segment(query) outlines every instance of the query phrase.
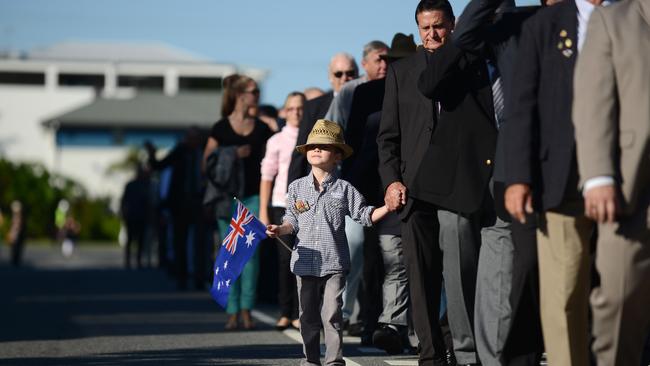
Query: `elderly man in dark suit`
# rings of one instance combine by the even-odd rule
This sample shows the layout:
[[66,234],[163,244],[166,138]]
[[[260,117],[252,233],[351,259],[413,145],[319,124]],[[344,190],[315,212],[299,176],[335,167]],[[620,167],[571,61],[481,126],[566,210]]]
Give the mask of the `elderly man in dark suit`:
[[537,231],[542,329],[549,365],[588,365],[588,301],[591,271],[590,239],[594,229],[593,222],[584,215],[582,195],[578,188],[578,172],[576,160],[574,132],[571,116],[571,109],[574,92],[572,82],[576,59],[587,28],[587,21],[595,5],[600,4],[600,0],[567,0],[541,10],[525,22],[520,39],[514,78],[512,106],[508,119],[506,164],[506,207],[513,217],[522,222],[526,221],[526,213],[540,212]]
[[[534,223],[521,224],[516,220],[513,224],[502,223],[501,229],[511,230],[512,241],[506,231],[495,240],[482,241],[480,250],[475,312],[475,333],[478,353],[483,365],[538,365],[543,349],[538,299],[536,237]],[[507,142],[503,132],[508,127],[505,110],[511,98],[512,73],[516,63],[516,51],[522,23],[537,11],[539,6],[516,7],[513,0],[471,0],[464,10],[457,23],[453,36],[454,45],[471,54],[484,55],[487,59],[492,86],[495,117],[499,131],[493,175],[493,194],[496,212],[502,221],[510,222],[510,217],[502,204],[505,185],[504,153]]]
[[[340,53],[333,56],[328,67],[328,78],[333,89],[318,97],[306,102],[303,109],[303,117],[300,124],[297,140],[297,145],[306,143],[307,138],[316,120],[323,118],[327,112],[334,97],[346,82],[354,79],[358,77],[358,67],[353,57],[345,53]],[[309,173],[310,167],[304,155],[294,151],[290,164],[287,183],[289,184],[296,179],[303,177]]]
[[[407,268],[415,330],[421,344],[420,365],[445,365],[445,349],[438,320],[442,272],[448,298],[448,315],[454,346],[454,352],[459,364],[473,364],[478,362],[473,335],[472,321],[478,250],[476,239],[477,225],[469,216],[481,209],[490,176],[496,137],[489,84],[484,60],[479,61],[463,58],[461,69],[467,70],[466,78],[458,82],[447,78],[448,65],[458,61],[455,48],[445,48],[454,23],[453,10],[446,0],[422,0],[416,10],[416,18],[423,47],[412,56],[391,64],[387,75],[383,109],[378,139],[381,177],[385,188],[385,202],[392,208],[401,208],[403,248]],[[431,59],[431,75],[423,75],[425,82],[420,88],[436,102],[425,97],[418,89],[418,79],[427,66],[427,61]],[[481,102],[466,94],[468,87],[482,90],[478,93]],[[481,118],[463,120],[453,113],[454,109],[466,114]]]

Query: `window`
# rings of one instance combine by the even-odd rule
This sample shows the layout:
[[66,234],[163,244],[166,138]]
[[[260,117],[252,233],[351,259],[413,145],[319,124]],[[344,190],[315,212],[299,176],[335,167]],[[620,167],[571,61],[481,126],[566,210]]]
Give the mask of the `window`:
[[163,91],[163,76],[118,76],[118,86],[123,87],[134,87],[138,89],[153,90]]
[[64,128],[58,129],[56,139],[57,146],[66,147],[108,147],[114,145],[114,136],[111,130],[107,129],[95,129],[73,128]]
[[217,77],[179,77],[179,89],[182,91],[217,91],[221,90],[222,79]]
[[2,71],[0,74],[0,84],[10,84],[33,85],[45,85],[45,74],[41,72],[12,72]]
[[59,78],[58,83],[63,86],[90,86],[99,89],[103,88],[105,83],[104,75],[96,74],[65,74],[61,73],[63,74],[59,74]]

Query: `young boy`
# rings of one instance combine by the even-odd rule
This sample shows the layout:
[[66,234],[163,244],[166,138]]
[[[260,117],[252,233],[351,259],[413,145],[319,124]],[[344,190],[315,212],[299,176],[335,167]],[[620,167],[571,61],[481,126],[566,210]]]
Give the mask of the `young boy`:
[[320,365],[320,338],[321,320],[324,328],[326,350],[325,365],[345,365],[342,355],[342,294],[345,287],[345,278],[350,266],[350,258],[345,231],[345,215],[365,226],[369,226],[381,219],[388,213],[387,207],[374,208],[366,205],[363,197],[349,182],[337,178],[337,166],[341,160],[352,155],[352,149],[344,142],[342,130],[337,123],[325,120],[318,120],[309,135],[306,144],[295,147],[297,151],[306,155],[312,169],[311,174],[295,181],[288,187],[286,212],[281,225],[268,225],[266,234],[272,237],[289,234],[296,234],[297,238],[291,260],[291,270],[297,276],[300,330],[304,345],[303,349],[305,358],[300,365]]

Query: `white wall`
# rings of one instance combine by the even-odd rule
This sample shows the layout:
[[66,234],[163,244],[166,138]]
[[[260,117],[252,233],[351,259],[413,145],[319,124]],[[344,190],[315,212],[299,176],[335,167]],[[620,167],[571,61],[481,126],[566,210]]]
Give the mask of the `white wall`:
[[56,116],[78,108],[91,102],[95,98],[94,91],[90,88],[58,88],[49,92],[42,86],[16,86],[0,85],[0,154],[13,161],[22,161],[39,162],[45,165],[50,170],[54,168],[55,148],[55,142],[53,132],[43,127],[42,122]]
[[111,164],[123,160],[127,153],[128,148],[116,147],[67,147],[56,150],[54,132],[42,126],[42,122],[92,102],[95,97],[93,88],[68,87],[60,87],[50,91],[41,86],[16,86],[0,85],[0,155],[14,162],[40,162],[49,170],[71,178],[81,183],[92,196],[101,196],[110,195],[115,203],[121,196],[124,184],[133,175],[129,173],[118,173],[106,176],[106,171]]

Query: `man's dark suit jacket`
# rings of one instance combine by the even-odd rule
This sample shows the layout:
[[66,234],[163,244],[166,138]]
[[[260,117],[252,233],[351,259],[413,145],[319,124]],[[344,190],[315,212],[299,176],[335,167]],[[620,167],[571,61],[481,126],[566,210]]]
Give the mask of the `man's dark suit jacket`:
[[[410,190],[414,183],[415,177],[428,146],[434,129],[433,103],[417,90],[417,82],[421,73],[426,67],[427,62],[424,50],[420,48],[415,54],[390,64],[387,71],[381,119],[377,137],[379,160],[379,170],[384,190],[392,183],[397,181],[401,182]],[[412,200],[407,200],[407,206],[398,213],[403,220],[410,210]]]
[[508,143],[506,147],[506,184],[524,183],[532,186],[536,208],[543,211],[558,207],[566,198],[580,198],[577,188],[578,181],[575,151],[574,129],[571,118],[573,72],[577,55],[577,9],[574,0],[566,0],[556,5],[542,9],[524,23],[520,40],[514,77],[512,107],[508,118],[510,125],[505,131]]
[[[497,68],[500,74],[505,108],[510,108],[512,77],[516,63],[517,44],[523,22],[535,13],[541,7],[537,6],[519,7],[510,7],[502,10],[504,0],[472,0],[468,4],[459,18],[452,35],[454,44],[464,51],[483,56],[491,61]],[[494,181],[494,188],[493,192],[496,212],[503,219],[509,222],[510,216],[504,208],[505,172],[505,146],[504,131],[508,124],[506,118],[502,118],[499,122],[499,134],[497,142],[493,175]],[[503,117],[508,116],[506,111]]]
[[451,41],[436,50],[430,57],[428,65],[419,80],[418,86],[421,92],[440,106],[438,122],[413,185],[413,193],[416,197],[450,210],[468,214],[480,210],[491,175],[496,145],[497,131],[495,124],[491,87],[484,58],[461,51]]
[[383,190],[377,168],[379,164],[376,139],[379,127],[380,113],[383,103],[385,84],[385,78],[364,83],[356,87],[353,96],[353,101],[345,133],[345,142],[354,149],[354,155],[343,161],[342,170],[342,177],[347,180],[364,195],[368,204],[381,206],[384,202]]
[[[333,92],[330,91],[323,95],[306,102],[303,109],[303,117],[300,124],[297,140],[297,145],[301,145],[306,143],[308,136],[317,120],[323,118],[326,114],[333,99]],[[288,172],[288,178],[287,183],[289,184],[295,180],[305,176],[311,171],[305,155],[294,150]]]

